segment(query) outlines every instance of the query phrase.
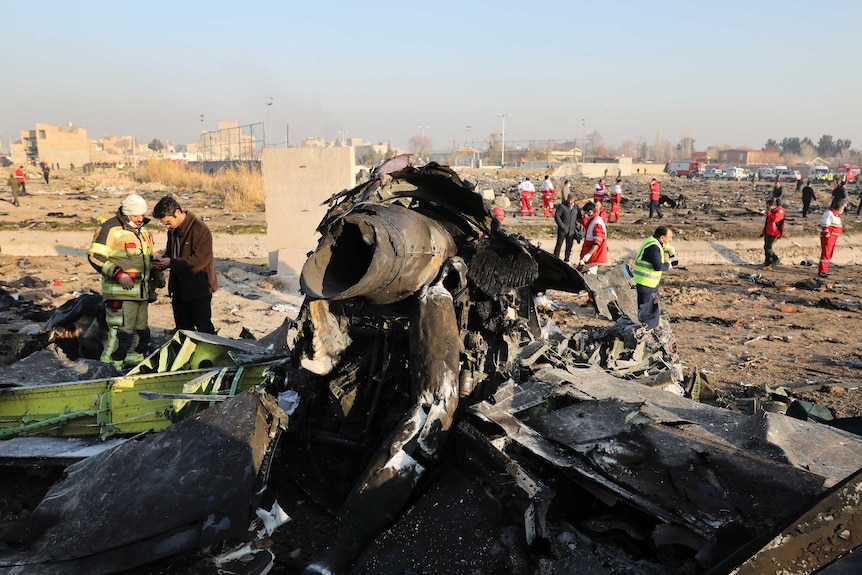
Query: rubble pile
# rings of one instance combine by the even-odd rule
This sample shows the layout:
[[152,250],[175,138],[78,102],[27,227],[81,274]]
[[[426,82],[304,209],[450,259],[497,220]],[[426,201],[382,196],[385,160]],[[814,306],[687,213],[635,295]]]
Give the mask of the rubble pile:
[[[398,157],[377,168],[366,183],[333,195],[320,226],[321,241],[304,266],[300,282],[306,298],[296,318],[262,342],[183,333],[124,376],[88,383],[87,398],[96,397],[98,406],[71,410],[60,400],[42,413],[13,402],[35,391],[24,385],[0,392],[0,433],[21,433],[0,443],[0,459],[41,433],[62,440],[71,428],[99,427],[122,439],[136,417],[117,417],[129,405],[169,428],[131,438],[72,467],[27,520],[8,532],[0,552],[0,572],[57,573],[112,573],[152,560],[227,543],[251,522],[264,492],[312,499],[330,511],[324,534],[304,556],[303,573],[538,573],[652,574],[753,573],[767,564],[789,573],[816,572],[860,545],[862,530],[847,528],[860,520],[849,494],[862,487],[860,437],[840,429],[764,411],[750,415],[693,401],[687,394],[708,395],[706,378],[685,376],[677,352],[677,340],[666,318],[651,332],[637,324],[633,286],[623,266],[589,278],[500,224],[474,185],[443,165],[413,166],[409,157]],[[606,326],[561,331],[554,320],[550,291],[585,293]],[[819,504],[835,511],[807,533],[838,533],[825,551],[812,553],[812,537],[781,536],[790,525],[802,525]],[[259,551],[268,537],[253,530],[239,549],[256,558],[231,572],[266,572],[279,557]],[[95,511],[83,504],[97,499],[102,508],[126,507],[84,530],[77,526]],[[278,527],[285,538],[307,536],[309,525],[293,520]],[[138,482],[147,482],[146,509],[130,507]],[[293,481],[276,486],[266,483],[274,466]],[[83,382],[48,385],[60,396]],[[94,533],[117,533],[90,546]],[[223,444],[212,447],[207,429]],[[61,532],[67,544],[53,546]],[[122,489],[110,484],[122,476]]]

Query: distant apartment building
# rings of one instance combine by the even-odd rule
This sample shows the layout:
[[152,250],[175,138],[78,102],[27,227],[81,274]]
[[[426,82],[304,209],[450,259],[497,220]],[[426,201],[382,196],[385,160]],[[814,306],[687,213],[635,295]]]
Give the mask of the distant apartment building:
[[735,149],[729,149],[727,150],[721,150],[717,152],[717,161],[722,164],[743,165],[769,165],[778,163],[780,160],[780,152],[776,150],[757,150]]
[[90,161],[90,142],[87,137],[87,132],[85,128],[73,125],[61,126],[56,126],[44,124],[36,124],[34,130],[22,130],[20,142],[12,144],[11,154],[15,163],[26,163],[37,166],[41,161],[66,167],[71,165],[82,166]]
[[140,161],[150,156],[151,152],[146,146],[141,144],[132,136],[125,136],[119,137],[107,135],[100,140],[90,140],[90,161],[95,164],[125,164],[133,167]]

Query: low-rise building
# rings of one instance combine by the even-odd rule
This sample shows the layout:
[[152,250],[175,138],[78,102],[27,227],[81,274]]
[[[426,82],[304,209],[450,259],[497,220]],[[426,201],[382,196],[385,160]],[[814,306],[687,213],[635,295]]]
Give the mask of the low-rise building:
[[12,154],[14,163],[37,165],[42,162],[63,167],[80,166],[90,162],[90,142],[87,136],[86,128],[70,124],[66,126],[56,126],[45,124],[36,124],[34,130],[21,130],[21,138],[19,142],[12,144]]

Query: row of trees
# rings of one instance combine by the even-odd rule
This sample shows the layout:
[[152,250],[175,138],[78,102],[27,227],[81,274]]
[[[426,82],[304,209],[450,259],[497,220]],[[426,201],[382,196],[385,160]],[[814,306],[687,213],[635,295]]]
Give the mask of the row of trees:
[[[672,159],[688,158],[695,149],[695,140],[689,136],[684,136],[675,144],[669,141],[661,130],[657,130],[652,143],[641,136],[634,140],[627,140],[615,147],[606,146],[600,133],[596,130],[586,135],[586,139],[544,140],[531,142],[529,149],[521,150],[521,155],[532,161],[545,161],[549,151],[569,150],[576,147],[585,151],[587,156],[627,156],[662,163]],[[816,143],[807,137],[786,137],[781,140],[768,139],[762,150],[778,150],[787,163],[803,163],[819,157],[832,159],[839,163],[861,163],[862,152],[851,149],[851,140],[838,138],[824,133]],[[416,135],[409,140],[408,149],[411,153],[424,157],[430,156],[433,147],[430,138],[423,135]],[[499,133],[492,133],[487,138],[487,147],[478,151],[489,161],[498,161],[502,145]],[[734,148],[728,144],[720,144],[706,149],[714,156],[718,150]],[[507,142],[507,150],[511,149]]]
[[823,134],[816,144],[808,137],[801,138],[797,137],[786,137],[779,142],[774,139],[768,139],[763,149],[779,150],[782,154],[788,154],[805,155],[813,152],[817,155],[824,157],[835,157],[840,156],[851,150],[851,141],[848,139],[835,139],[830,135]]

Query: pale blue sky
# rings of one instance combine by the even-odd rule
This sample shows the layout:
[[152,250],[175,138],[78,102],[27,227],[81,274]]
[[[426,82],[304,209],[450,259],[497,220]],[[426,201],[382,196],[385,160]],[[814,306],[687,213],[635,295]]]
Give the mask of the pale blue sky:
[[468,139],[482,140],[502,128],[498,113],[506,113],[506,140],[581,138],[582,132],[598,131],[607,145],[641,137],[651,144],[659,131],[672,143],[689,135],[699,150],[711,145],[760,148],[768,138],[831,136],[851,140],[854,148],[862,149],[860,42],[862,4],[858,0],[681,2],[478,1],[396,2],[323,0],[170,2],[43,1],[39,3],[3,0],[0,21],[4,22],[0,45],[4,79],[0,84],[0,132],[5,144],[36,123],[86,126],[89,137],[132,135],[141,140],[195,141],[200,129],[215,129],[217,120],[236,120],[243,124],[267,121],[266,98],[271,97],[271,142],[284,144],[288,123],[292,145],[311,135],[333,140],[341,134],[403,146],[424,127],[436,150]]

